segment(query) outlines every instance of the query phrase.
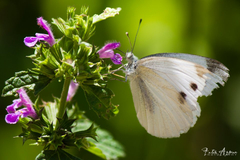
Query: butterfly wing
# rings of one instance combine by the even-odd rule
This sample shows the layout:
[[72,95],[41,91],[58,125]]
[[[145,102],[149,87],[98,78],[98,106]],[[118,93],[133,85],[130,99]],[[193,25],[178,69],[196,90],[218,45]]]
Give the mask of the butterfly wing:
[[142,58],[157,57],[167,57],[180,59],[192,62],[200,65],[212,72],[205,75],[209,78],[208,79],[206,82],[206,84],[203,91],[202,90],[202,94],[206,96],[211,95],[212,90],[219,87],[218,86],[217,83],[222,84],[220,85],[224,86],[224,84],[227,80],[229,76],[229,69],[221,63],[219,61],[209,58],[195,55],[183,53],[158,53],[160,54],[155,54]]
[[[212,89],[216,88],[217,86],[216,82],[220,82],[220,79],[214,81],[208,80],[216,75],[215,74],[202,65],[181,59],[156,55],[158,56],[149,56],[138,61],[134,74],[132,74],[128,77],[130,81],[130,85],[133,97],[135,107],[139,121],[144,128],[151,134],[155,136],[164,138],[180,136],[180,133],[184,133],[188,131],[190,127],[194,125],[197,119],[200,114],[201,110],[197,102],[197,98],[205,94],[210,94]],[[212,86],[206,89],[206,85]]]
[[140,124],[152,135],[159,137],[165,138],[172,137],[178,137],[182,133],[187,132],[193,122],[193,116],[190,107],[187,103],[184,103],[184,97],[178,92],[176,90],[172,85],[151,70],[144,68],[140,67],[140,72],[144,72],[140,75],[142,76],[137,76],[132,79],[130,77],[130,85],[133,97],[134,104]]

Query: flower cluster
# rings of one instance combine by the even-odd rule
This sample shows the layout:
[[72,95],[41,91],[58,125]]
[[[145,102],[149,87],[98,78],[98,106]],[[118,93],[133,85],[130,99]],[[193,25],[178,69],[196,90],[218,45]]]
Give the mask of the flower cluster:
[[[75,147],[79,149],[84,149],[96,155],[105,159],[114,159],[124,156],[124,151],[120,144],[112,138],[112,136],[106,131],[102,130],[86,117],[80,106],[76,102],[71,102],[78,89],[82,89],[90,108],[100,117],[107,119],[107,120],[117,115],[119,111],[118,106],[111,102],[114,95],[112,91],[107,85],[108,80],[112,77],[111,65],[101,59],[106,58],[110,58],[115,65],[122,64],[122,55],[113,52],[121,45],[117,42],[107,44],[100,49],[96,50],[96,46],[88,42],[88,39],[93,36],[95,29],[95,23],[117,15],[122,8],[115,9],[107,7],[101,15],[95,14],[92,16],[88,16],[88,7],[82,7],[80,14],[75,14],[75,8],[69,7],[67,11],[67,19],[63,20],[62,18],[52,19],[52,23],[63,35],[59,39],[55,39],[49,23],[41,17],[37,18],[37,25],[44,29],[46,33],[37,33],[33,36],[28,36],[24,38],[24,44],[34,50],[34,54],[27,56],[34,62],[34,68],[16,72],[14,76],[5,81],[5,86],[2,92],[2,96],[18,96],[6,109],[7,112],[5,118],[6,123],[11,124],[21,123],[22,131],[17,137],[22,138],[24,143],[27,140],[35,140],[31,145],[45,146],[35,159],[49,159],[53,158],[62,159],[79,159],[62,149]],[[35,97],[52,82],[57,79],[64,81],[61,98],[53,97],[54,101],[50,102],[40,101],[38,97],[33,103],[25,91],[32,90]],[[109,151],[109,146],[114,149]]]
[[[5,118],[6,122],[10,124],[15,124],[19,121],[19,117],[24,118],[29,116],[35,119],[37,118],[37,115],[33,107],[33,104],[27,95],[26,91],[22,88],[16,91],[18,92],[20,98],[15,100],[13,100],[13,104],[9,105],[6,109],[8,113]],[[40,26],[48,32],[48,34],[35,33],[36,37],[26,37],[24,40],[25,45],[29,47],[31,47],[35,46],[38,41],[46,41],[50,46],[54,45],[55,41],[54,37],[49,24],[41,17],[37,18],[37,20],[38,26]],[[98,49],[99,58],[110,58],[114,64],[119,65],[117,64],[122,64],[122,57],[119,53],[114,53],[114,50],[118,48],[121,44],[117,42],[112,42],[114,43],[108,43],[99,50]],[[69,86],[68,94],[67,97],[67,101],[71,101],[77,90],[79,86],[80,85],[72,80]],[[22,108],[21,106],[26,106]],[[18,108],[21,107],[20,109]]]
[[[22,87],[21,89],[17,90],[17,94],[18,93],[20,98],[15,100],[13,100],[13,104],[9,105],[6,109],[8,113],[5,118],[6,122],[10,124],[15,124],[19,121],[19,117],[24,118],[29,116],[35,119],[37,118],[37,115],[33,107],[33,104],[29,98],[26,92]],[[41,17],[37,18],[37,20],[38,26],[40,26],[48,32],[48,34],[35,33],[36,37],[26,37],[24,40],[25,45],[29,47],[31,47],[35,46],[38,41],[46,41],[50,46],[54,45],[55,41],[54,37],[49,24]],[[113,63],[117,65],[122,64],[122,57],[119,53],[114,53],[114,50],[118,48],[121,44],[117,42],[112,42],[114,43],[108,43],[99,50],[98,49],[99,58],[109,58],[111,59]],[[67,97],[67,101],[71,101],[77,90],[79,86],[80,85],[72,80],[69,86],[68,94]],[[25,107],[18,109],[22,106],[26,106]]]
[[122,59],[121,55],[117,53],[115,54],[114,55],[114,51],[112,51],[120,46],[120,43],[108,43],[97,52],[98,53],[100,58],[110,58],[114,64],[121,64]]
[[48,24],[46,20],[45,21],[42,17],[38,17],[40,18],[37,18],[37,24],[48,32],[48,34],[36,33],[36,37],[26,37],[24,40],[25,45],[29,47],[31,47],[35,46],[38,41],[44,41],[48,42],[50,46],[53,46],[55,42],[55,40],[49,24]]
[[[23,118],[29,116],[35,119],[37,118],[37,115],[33,107],[33,104],[27,94],[25,90],[24,89],[20,89],[17,91],[19,95],[19,99],[13,100],[13,104],[9,105],[6,109],[8,113],[5,118],[5,121],[10,124],[15,124],[19,121],[19,117]],[[18,108],[22,106],[25,106],[25,108],[19,109]]]

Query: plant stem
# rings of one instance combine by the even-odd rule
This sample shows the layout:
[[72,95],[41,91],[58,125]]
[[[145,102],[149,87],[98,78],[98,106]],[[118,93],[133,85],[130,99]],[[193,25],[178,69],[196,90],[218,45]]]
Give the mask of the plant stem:
[[[63,88],[62,90],[60,102],[59,109],[57,114],[57,118],[62,118],[65,112],[66,108],[66,102],[69,86],[71,81],[71,77],[67,77],[64,82]],[[57,120],[56,129],[59,124],[58,121]]]

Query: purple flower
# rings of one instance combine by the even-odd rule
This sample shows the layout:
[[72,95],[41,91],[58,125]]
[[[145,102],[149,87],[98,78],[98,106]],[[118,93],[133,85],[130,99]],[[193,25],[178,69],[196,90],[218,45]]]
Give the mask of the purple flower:
[[[33,104],[29,98],[25,90],[24,89],[20,89],[17,91],[19,95],[19,99],[13,100],[13,104],[9,105],[6,109],[8,113],[5,117],[5,121],[10,124],[16,124],[18,121],[20,116],[22,118],[29,116],[35,119],[37,118],[37,115],[33,107]],[[17,109],[22,106],[25,106],[26,108]]]
[[71,100],[74,96],[78,88],[79,84],[72,81],[71,82],[69,88],[67,97],[67,101],[71,101]]
[[38,17],[40,18],[37,18],[37,24],[48,32],[48,34],[36,33],[36,37],[26,37],[24,38],[24,42],[26,46],[31,47],[35,46],[38,41],[44,41],[48,42],[50,46],[53,46],[55,42],[55,40],[49,24],[48,24],[46,20],[45,21],[42,17]]
[[120,54],[116,53],[112,59],[111,57],[112,62],[115,64],[121,64],[122,58],[122,56]]
[[120,54],[116,53],[115,55],[113,50],[119,47],[120,45],[120,43],[108,43],[97,52],[98,53],[100,58],[110,58],[114,64],[121,64],[122,58]]

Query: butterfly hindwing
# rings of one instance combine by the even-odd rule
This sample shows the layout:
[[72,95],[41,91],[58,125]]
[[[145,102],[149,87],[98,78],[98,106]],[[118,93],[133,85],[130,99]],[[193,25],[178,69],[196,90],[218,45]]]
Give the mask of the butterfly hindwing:
[[[130,85],[133,97],[135,107],[139,121],[144,128],[151,134],[155,136],[164,138],[173,137],[178,137],[182,133],[187,132],[193,122],[193,118],[192,111],[187,103],[186,103],[183,95],[175,90],[174,87],[161,77],[148,68],[141,66],[137,71],[138,76],[134,77],[130,77]],[[177,96],[177,99],[173,98]]]

